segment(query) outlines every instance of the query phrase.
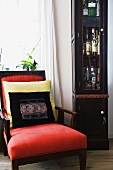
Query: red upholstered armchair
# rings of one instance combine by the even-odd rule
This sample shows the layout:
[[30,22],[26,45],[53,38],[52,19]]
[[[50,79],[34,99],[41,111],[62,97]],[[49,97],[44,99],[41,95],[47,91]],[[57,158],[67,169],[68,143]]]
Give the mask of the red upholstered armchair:
[[[54,106],[54,102],[52,96],[51,89],[51,85],[50,81],[45,81],[45,75],[14,75],[1,78],[2,88],[2,109],[4,122],[3,126],[4,126],[3,131],[6,150],[8,154],[11,161],[12,170],[19,170],[20,165],[28,164],[43,161],[68,156],[79,155],[80,165],[80,170],[85,170],[86,166],[86,154],[87,140],[85,135],[79,132],[74,129],[75,127],[74,123],[75,121],[76,113],[59,107]],[[71,123],[71,127],[64,126],[64,112],[72,115]]]

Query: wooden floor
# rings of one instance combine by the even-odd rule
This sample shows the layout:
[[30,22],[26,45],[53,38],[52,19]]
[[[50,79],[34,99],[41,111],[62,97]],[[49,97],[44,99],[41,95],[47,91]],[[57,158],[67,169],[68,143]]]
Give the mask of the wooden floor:
[[[99,150],[95,151],[91,150],[92,151],[87,151],[87,170],[113,170],[113,139],[110,139],[110,149],[108,150]],[[74,156],[72,157],[64,158],[50,161],[38,163],[36,164],[22,166],[18,169],[21,170],[79,170],[79,164],[78,157],[74,157]],[[0,155],[0,170],[11,170],[10,163],[10,161],[8,157],[4,157],[1,152]]]

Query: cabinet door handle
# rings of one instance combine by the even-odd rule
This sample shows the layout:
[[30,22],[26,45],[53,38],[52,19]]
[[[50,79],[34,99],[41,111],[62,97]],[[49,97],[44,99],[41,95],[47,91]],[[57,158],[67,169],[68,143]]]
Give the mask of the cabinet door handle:
[[102,28],[99,30],[102,32],[105,30]]
[[102,28],[101,27],[100,31],[102,34],[103,36],[104,34],[104,29]]
[[104,111],[101,111],[102,116],[104,113]]
[[101,111],[101,114],[103,118],[103,125],[106,124],[106,116],[104,115],[104,111]]

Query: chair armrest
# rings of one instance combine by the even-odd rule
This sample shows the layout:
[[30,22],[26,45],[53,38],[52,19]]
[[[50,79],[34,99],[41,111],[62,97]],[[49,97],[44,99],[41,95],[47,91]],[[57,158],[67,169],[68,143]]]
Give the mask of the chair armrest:
[[2,121],[3,119],[3,133],[5,140],[6,144],[7,144],[10,138],[10,120],[7,115],[7,113],[5,109],[2,109],[1,116]]
[[1,119],[5,120],[4,119],[7,121],[9,118],[7,116],[7,111],[3,108],[2,108],[0,113]]
[[67,109],[65,109],[61,107],[55,106],[55,109],[58,110],[58,121],[60,124],[64,124],[64,113],[72,114],[71,115],[71,122],[70,126],[73,128],[75,128],[75,120],[77,113]]

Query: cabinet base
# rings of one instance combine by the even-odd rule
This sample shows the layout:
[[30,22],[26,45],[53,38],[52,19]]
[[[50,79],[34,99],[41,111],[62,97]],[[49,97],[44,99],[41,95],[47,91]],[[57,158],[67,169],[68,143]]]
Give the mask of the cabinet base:
[[109,148],[109,140],[107,139],[88,139],[87,145],[87,149],[90,150],[108,150]]

